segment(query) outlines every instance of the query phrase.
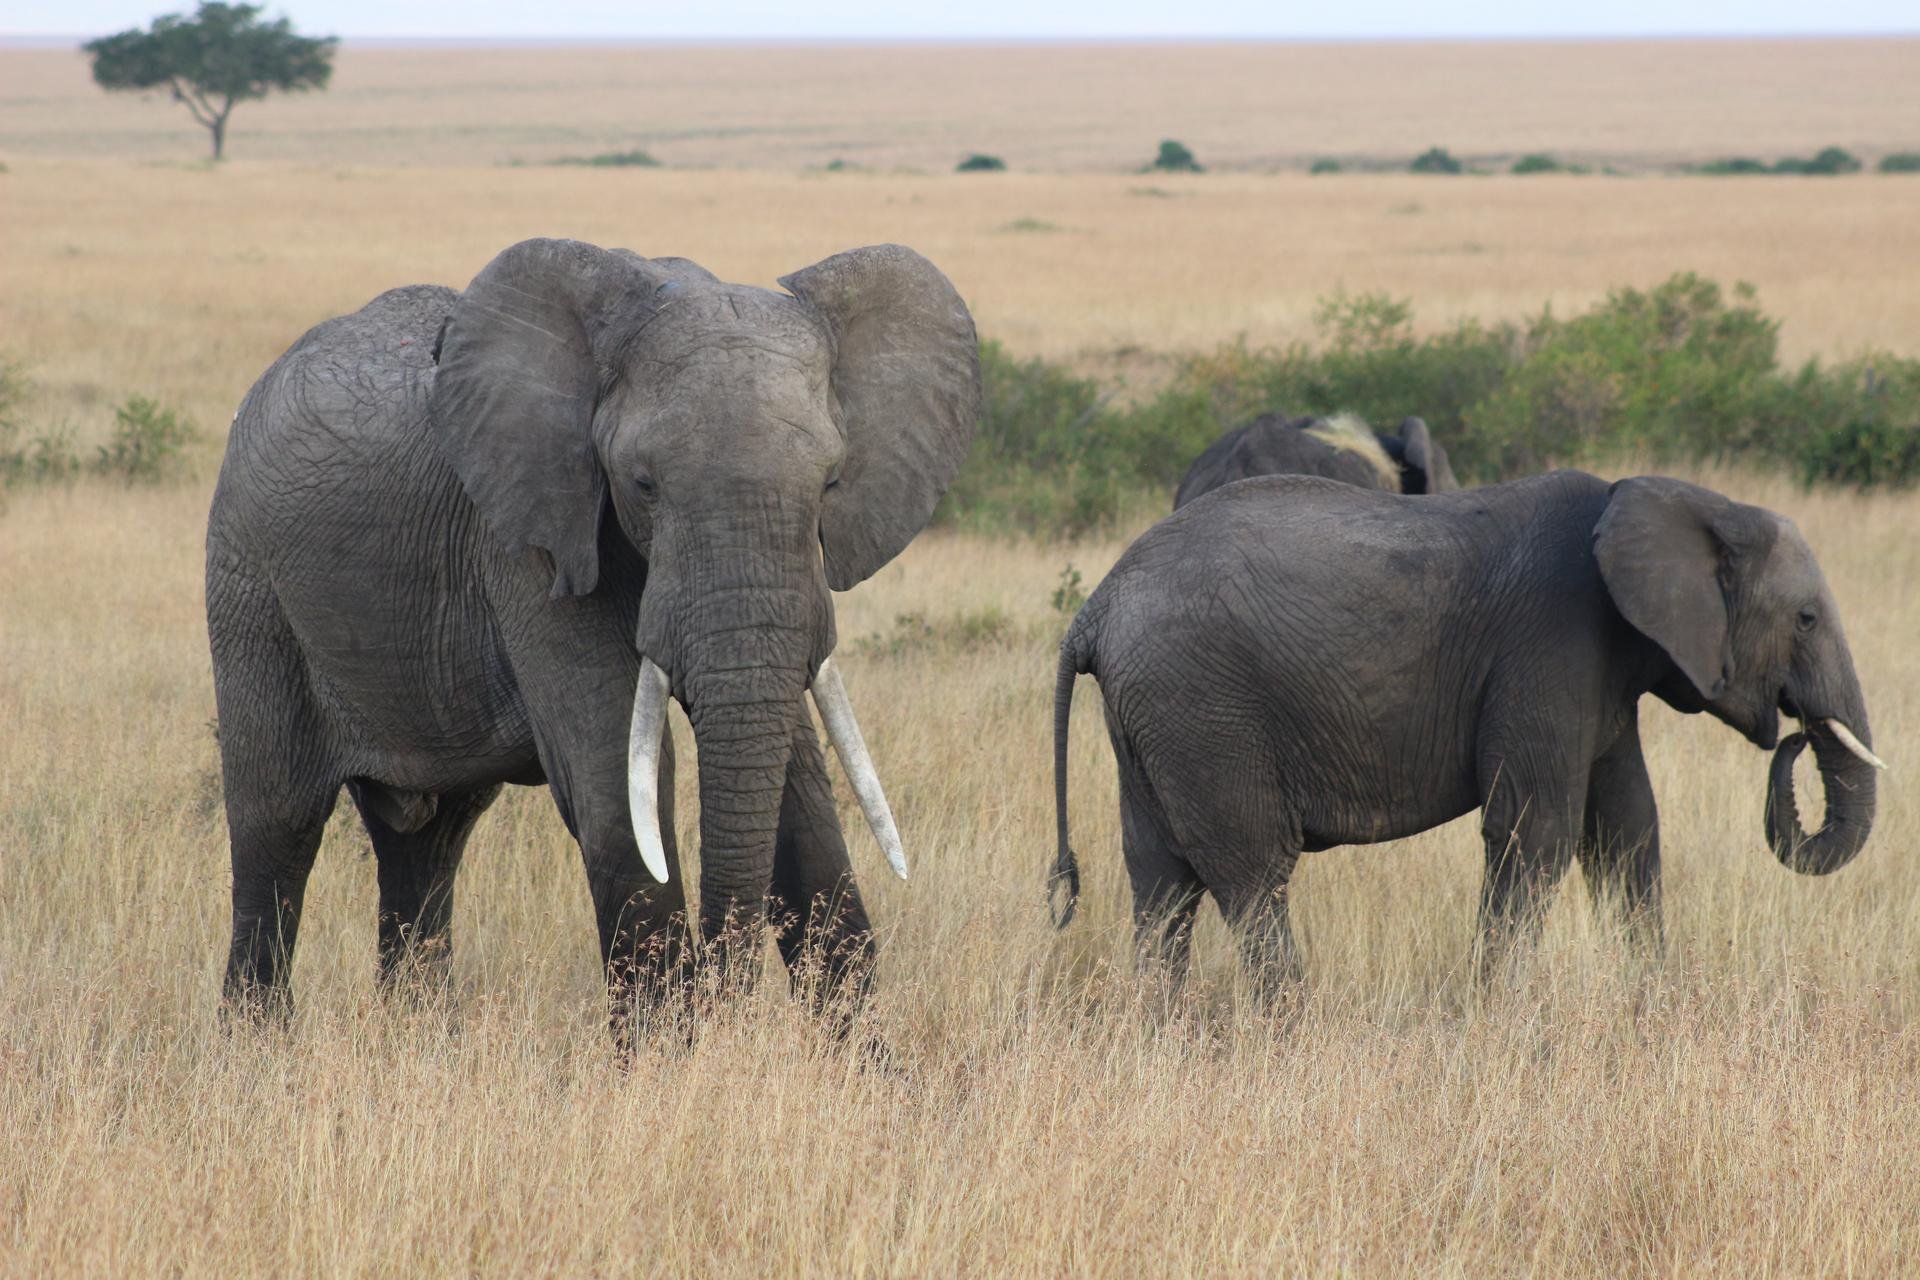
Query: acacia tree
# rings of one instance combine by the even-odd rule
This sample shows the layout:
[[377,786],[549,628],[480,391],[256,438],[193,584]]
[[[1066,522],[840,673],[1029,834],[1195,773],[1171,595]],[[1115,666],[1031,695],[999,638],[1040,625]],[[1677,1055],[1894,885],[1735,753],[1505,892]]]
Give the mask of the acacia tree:
[[259,5],[205,2],[192,17],[176,13],[156,18],[149,29],[131,29],[86,43],[82,48],[93,58],[93,79],[108,91],[168,90],[211,135],[213,159],[222,159],[228,118],[237,102],[263,98],[272,90],[292,92],[326,88],[338,39],[303,37],[294,32],[287,17],[263,23]]

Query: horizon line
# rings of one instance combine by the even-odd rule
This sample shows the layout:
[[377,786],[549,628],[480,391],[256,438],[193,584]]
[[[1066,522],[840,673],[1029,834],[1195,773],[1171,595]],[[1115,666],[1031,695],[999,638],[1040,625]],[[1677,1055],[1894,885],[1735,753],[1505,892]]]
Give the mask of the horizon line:
[[[1601,43],[1912,39],[1920,36],[1920,27],[1900,30],[1814,30],[1545,33],[1454,33],[1288,35],[1257,34],[1107,34],[995,35],[979,34],[805,35],[591,35],[457,35],[328,33],[329,37],[363,46],[429,46],[447,48],[592,45],[689,46],[1052,45],[1152,45],[1272,44],[1305,45],[1368,44],[1586,44]],[[45,48],[77,48],[96,34],[61,32],[0,32],[0,49]]]

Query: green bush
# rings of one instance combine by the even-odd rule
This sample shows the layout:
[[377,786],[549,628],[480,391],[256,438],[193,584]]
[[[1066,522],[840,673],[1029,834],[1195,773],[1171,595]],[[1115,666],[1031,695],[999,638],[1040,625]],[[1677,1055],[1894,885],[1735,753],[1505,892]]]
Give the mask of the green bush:
[[1553,156],[1543,153],[1530,153],[1517,159],[1511,167],[1510,172],[1515,175],[1563,172],[1563,167]]
[[1204,171],[1191,150],[1179,141],[1169,139],[1161,141],[1156,157],[1143,171],[1159,171],[1199,173]]
[[1411,304],[1383,294],[1333,295],[1316,312],[1317,341],[1261,351],[1239,342],[1183,361],[1165,388],[1130,405],[1118,403],[1118,390],[1041,360],[1016,360],[994,343],[982,344],[985,408],[973,452],[936,516],[942,522],[983,530],[1069,535],[1104,529],[1146,510],[1162,510],[1186,466],[1222,432],[1261,413],[1322,414],[1350,411],[1383,426],[1417,414],[1429,423],[1463,481],[1485,483],[1560,465],[1594,464],[1628,454],[1658,464],[1732,457],[1785,469],[1807,481],[1872,486],[1920,485],[1920,360],[1878,355],[1828,367],[1815,360],[1789,371],[1778,364],[1778,323],[1760,310],[1753,291],[1682,273],[1650,289],[1620,289],[1586,312],[1564,319],[1547,310],[1521,325],[1463,320],[1432,334],[1416,335]]
[[1742,425],[1754,421],[1754,398],[1775,366],[1778,325],[1752,307],[1752,290],[1740,287],[1731,306],[1717,285],[1688,272],[1648,291],[1620,289],[1589,313],[1564,322],[1544,313],[1532,326],[1523,344],[1525,353],[1493,392],[1472,408],[1469,462],[1489,475],[1512,475],[1560,462],[1585,462],[1626,451],[1658,461],[1709,456],[1740,449]]
[[1841,147],[1826,147],[1812,157],[1783,157],[1770,166],[1764,162],[1751,157],[1730,157],[1691,166],[1691,172],[1709,175],[1778,174],[1783,175],[1836,175],[1858,172],[1862,168],[1861,161]]
[[1837,175],[1858,172],[1862,167],[1860,161],[1850,153],[1840,147],[1827,147],[1810,159],[1793,157],[1783,158],[1774,164],[1773,172],[1781,174],[1820,175]]
[[644,168],[661,167],[661,162],[645,151],[637,149],[623,152],[602,153],[587,157],[561,157],[550,163],[560,166],[573,166],[619,168],[633,167]]
[[1920,152],[1902,152],[1889,154],[1882,157],[1877,167],[1880,173],[1890,174],[1920,173]]
[[956,167],[956,172],[997,172],[1006,170],[1007,166],[1004,160],[996,155],[973,153],[964,158]]
[[185,447],[199,438],[195,427],[175,411],[147,397],[135,395],[115,410],[115,428],[107,444],[100,447],[92,470],[98,474],[132,482],[149,482],[164,478],[175,470]]
[[1309,173],[1313,175],[1340,173],[1343,169],[1342,163],[1338,159],[1323,157],[1314,160],[1310,165]]
[[1690,172],[1712,176],[1763,174],[1770,172],[1766,163],[1751,157],[1727,157],[1690,166]]
[[1459,174],[1464,172],[1464,164],[1443,148],[1434,146],[1414,159],[1409,166],[1410,172],[1425,174]]

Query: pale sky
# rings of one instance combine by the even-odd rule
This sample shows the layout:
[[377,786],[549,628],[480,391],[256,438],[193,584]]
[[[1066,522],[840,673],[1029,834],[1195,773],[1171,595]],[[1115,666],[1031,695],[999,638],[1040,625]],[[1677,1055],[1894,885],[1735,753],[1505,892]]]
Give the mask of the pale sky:
[[[1559,3],[1503,3],[1499,0],[1346,0],[1342,3],[1291,4],[1241,0],[961,0],[915,5],[895,0],[810,0],[792,4],[767,0],[539,0],[297,0],[289,5],[268,4],[269,14],[289,13],[302,33],[373,37],[747,39],[1255,37],[1304,39],[1839,34],[1895,33],[1920,31],[1920,2],[1903,0],[1563,0]],[[198,0],[0,0],[0,36],[99,35],[145,23],[158,13],[191,10]]]

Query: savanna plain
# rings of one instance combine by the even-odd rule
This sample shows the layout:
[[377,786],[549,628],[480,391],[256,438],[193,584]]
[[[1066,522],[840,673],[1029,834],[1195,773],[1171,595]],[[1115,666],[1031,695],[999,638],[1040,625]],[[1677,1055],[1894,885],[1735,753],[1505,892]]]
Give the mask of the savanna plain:
[[[1070,930],[1051,929],[1041,881],[1052,854],[1049,697],[1065,570],[1092,584],[1151,517],[1073,544],[931,533],[839,603],[842,665],[915,865],[911,883],[891,879],[849,796],[842,815],[884,947],[860,1037],[887,1045],[883,1063],[822,1035],[789,999],[776,960],[756,993],[614,1060],[580,860],[543,791],[510,789],[473,835],[455,904],[455,987],[446,999],[384,1003],[374,993],[374,861],[350,813],[335,814],[309,890],[289,1029],[225,1029],[215,1016],[227,910],[226,853],[201,593],[200,535],[224,426],[251,379],[308,326],[402,282],[464,283],[500,247],[538,233],[686,256],[753,284],[857,243],[900,240],[950,273],[991,339],[1146,386],[1182,351],[1310,337],[1315,299],[1339,287],[1410,297],[1423,323],[1571,306],[1684,269],[1756,284],[1794,356],[1920,350],[1920,178],[1702,178],[1657,172],[1680,152],[1911,148],[1920,138],[1920,42],[1261,49],[927,50],[344,50],[334,92],[239,110],[228,164],[208,170],[172,105],[105,100],[72,52],[0,49],[0,345],[35,381],[19,415],[89,451],[134,392],[180,407],[202,430],[178,478],[136,487],[90,479],[0,490],[0,1269],[10,1274],[1164,1274],[1895,1275],[1920,1268],[1920,812],[1910,787],[1920,715],[1920,496],[1811,489],[1734,463],[1688,476],[1795,518],[1817,551],[1842,607],[1887,773],[1874,837],[1857,863],[1823,881],[1793,877],[1762,844],[1764,756],[1718,724],[1646,703],[1645,734],[1666,844],[1667,949],[1657,963],[1636,959],[1570,876],[1533,955],[1490,992],[1471,976],[1480,841],[1472,818],[1403,842],[1307,856],[1293,898],[1310,980],[1283,1018],[1248,1003],[1218,917],[1203,918],[1193,984],[1176,999],[1134,976],[1111,761],[1092,683],[1080,685],[1071,762],[1072,815],[1089,891]],[[1468,155],[1566,147],[1635,172],[1579,178],[1308,176],[1273,157],[1416,152],[1438,141]],[[1150,177],[1127,171],[1164,134],[1207,152],[1211,127],[1224,173]],[[635,143],[660,150],[661,170],[546,167],[544,158]],[[952,175],[960,151],[1029,157],[1005,175]],[[698,828],[693,769],[679,770],[682,849]]]

